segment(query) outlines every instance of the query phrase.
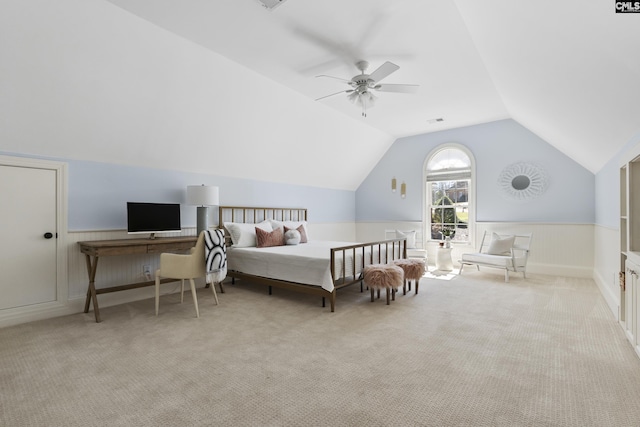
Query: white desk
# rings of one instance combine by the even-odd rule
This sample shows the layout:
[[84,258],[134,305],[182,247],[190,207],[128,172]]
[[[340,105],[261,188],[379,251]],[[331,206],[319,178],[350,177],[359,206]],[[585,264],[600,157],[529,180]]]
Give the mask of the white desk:
[[451,254],[452,248],[438,247],[436,255],[436,270],[445,271],[453,271],[453,264]]

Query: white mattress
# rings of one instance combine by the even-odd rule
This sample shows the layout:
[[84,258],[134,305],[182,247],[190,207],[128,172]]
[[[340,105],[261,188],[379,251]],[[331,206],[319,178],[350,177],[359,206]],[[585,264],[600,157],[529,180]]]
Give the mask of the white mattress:
[[[330,269],[330,248],[355,245],[351,242],[325,241],[311,241],[305,244],[259,248],[254,247],[242,248],[228,247],[227,253],[228,270],[270,278],[311,285],[320,286],[329,292],[333,291],[334,287]],[[347,277],[352,276],[352,251],[347,251],[345,271]],[[342,256],[336,256],[336,273],[341,272],[342,268]],[[356,274],[360,273],[360,256],[356,252]],[[383,245],[382,252],[386,250]]]

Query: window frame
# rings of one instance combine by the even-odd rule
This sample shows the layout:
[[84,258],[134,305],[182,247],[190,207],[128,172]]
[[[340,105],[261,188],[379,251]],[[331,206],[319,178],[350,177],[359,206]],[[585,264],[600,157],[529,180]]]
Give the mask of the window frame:
[[[449,142],[439,145],[430,151],[423,162],[423,198],[422,202],[423,216],[423,238],[425,245],[430,243],[433,245],[441,240],[431,238],[431,231],[432,227],[431,220],[431,209],[432,205],[431,194],[431,183],[436,181],[427,181],[428,171],[428,165],[435,155],[446,149],[454,149],[462,151],[469,158],[470,162],[471,175],[468,179],[468,225],[469,239],[465,242],[457,242],[452,240],[452,245],[474,247],[475,238],[476,212],[476,175],[475,158],[469,149],[462,144]],[[445,181],[463,181],[461,180],[442,180]]]

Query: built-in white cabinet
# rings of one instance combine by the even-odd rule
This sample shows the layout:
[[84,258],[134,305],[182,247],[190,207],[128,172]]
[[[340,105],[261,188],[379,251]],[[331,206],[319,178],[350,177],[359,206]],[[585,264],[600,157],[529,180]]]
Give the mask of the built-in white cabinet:
[[637,336],[640,331],[640,317],[637,312],[640,308],[640,290],[639,288],[640,262],[636,263],[631,258],[626,259],[625,274],[626,281],[625,288],[625,312],[627,321],[623,323],[628,340],[632,343],[636,351],[640,356],[640,338]]
[[640,266],[628,258],[625,263],[625,279],[624,302],[624,322],[622,322],[627,338],[632,344],[636,350],[639,343],[638,336],[640,317],[638,314],[640,299],[640,291],[638,288],[638,275],[640,272]]
[[638,278],[640,271],[640,145],[629,153],[620,169],[620,301],[620,321],[627,337],[640,356],[640,312],[640,292]]

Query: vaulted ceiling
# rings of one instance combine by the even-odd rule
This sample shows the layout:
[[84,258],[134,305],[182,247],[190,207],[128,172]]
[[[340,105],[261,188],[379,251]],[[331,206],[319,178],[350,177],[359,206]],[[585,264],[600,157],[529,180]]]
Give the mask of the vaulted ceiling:
[[615,14],[614,1],[554,1],[456,0],[452,2],[437,0],[286,0],[272,10],[265,9],[259,0],[110,0],[113,4],[186,39],[190,40],[313,100],[350,88],[338,79],[315,77],[322,74],[347,79],[359,73],[354,64],[362,59],[370,62],[369,73],[388,60],[401,67],[383,80],[386,84],[418,84],[417,94],[378,92],[376,105],[362,118],[360,108],[347,100],[346,94],[338,94],[316,102],[394,137],[413,135],[512,117],[588,169],[596,173],[640,128],[640,58],[634,45],[640,38],[640,14]]

